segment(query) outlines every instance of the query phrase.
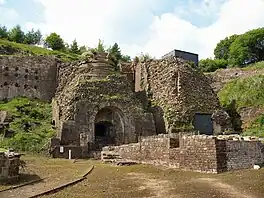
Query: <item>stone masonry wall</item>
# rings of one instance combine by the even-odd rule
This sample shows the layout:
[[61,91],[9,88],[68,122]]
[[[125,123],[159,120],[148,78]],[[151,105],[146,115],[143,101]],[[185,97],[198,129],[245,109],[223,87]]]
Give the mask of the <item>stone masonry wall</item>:
[[7,99],[11,99],[15,97],[22,96],[33,98],[38,98],[44,100],[50,100],[55,94],[56,89],[57,85],[57,61],[54,57],[34,56],[0,56],[0,100]]
[[3,152],[1,152],[0,155],[0,180],[14,179],[18,178],[19,174],[20,156],[21,155],[16,155],[9,157]]
[[216,146],[216,140],[212,138],[209,136],[183,136],[180,140],[179,147],[177,148],[171,148],[170,151],[170,161],[171,165],[177,168],[179,168],[183,170],[188,170],[201,172],[212,173],[217,173],[217,169]]
[[182,124],[190,124],[194,117],[194,113],[207,113],[211,114],[220,109],[221,109],[217,96],[213,91],[208,82],[208,79],[200,72],[193,68],[184,60],[176,58],[166,58],[168,59],[156,60],[150,60],[136,65],[135,72],[135,83],[136,91],[142,91],[142,89],[146,91],[153,107],[156,106],[160,107],[163,111],[163,115],[167,131]]
[[248,168],[252,168],[255,163],[259,164],[264,163],[264,155],[263,144],[258,141],[249,141],[239,140],[237,141],[225,139],[219,139],[215,136],[197,135],[193,135],[183,136],[175,134],[165,135],[166,134],[161,134],[157,136],[144,137],[137,143],[113,147],[104,147],[102,152],[105,152],[109,151],[118,153],[122,158],[142,163],[155,164],[164,165],[170,167],[199,172],[212,173],[218,173],[232,170]]
[[227,168],[229,170],[234,170],[239,169],[252,168],[254,164],[260,164],[264,163],[264,157],[263,146],[260,142],[256,141],[226,141],[226,148]]

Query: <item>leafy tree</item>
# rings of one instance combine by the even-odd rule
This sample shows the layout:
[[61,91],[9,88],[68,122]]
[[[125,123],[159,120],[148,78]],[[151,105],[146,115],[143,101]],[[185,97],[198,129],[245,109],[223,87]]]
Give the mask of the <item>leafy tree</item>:
[[70,47],[70,52],[76,54],[80,54],[80,50],[78,46],[78,44],[75,38]]
[[107,52],[110,53],[114,60],[114,63],[117,65],[121,59],[122,57],[121,51],[117,43],[114,43],[114,45],[108,48]]
[[214,50],[215,59],[221,59],[228,60],[229,56],[230,48],[231,44],[239,37],[239,35],[235,35],[237,34],[233,35],[229,37],[227,37],[219,42]]
[[65,45],[63,39],[56,33],[54,32],[52,33],[48,36],[46,37],[45,42],[46,46],[54,50],[63,50],[65,49]]
[[22,31],[20,26],[18,25],[17,25],[8,32],[8,39],[11,41],[19,43],[23,43],[25,36],[24,32]]
[[88,51],[88,50],[86,46],[80,46],[79,49],[81,54],[87,51]]
[[232,66],[239,65],[241,66],[256,62],[263,61],[264,59],[264,28],[259,28],[257,29],[251,30],[240,36],[234,41],[230,47],[230,53],[229,62]]
[[198,67],[202,70],[200,71],[207,72],[213,72],[217,70],[218,69],[222,68],[226,68],[228,64],[228,61],[223,59],[215,59],[215,60],[207,58],[208,59],[203,59],[199,61],[199,65]]
[[122,55],[121,60],[125,62],[130,62],[131,61],[131,57],[127,55]]
[[6,27],[4,26],[0,26],[0,39],[7,39],[8,37],[8,31]]
[[33,28],[32,30],[28,32],[25,36],[24,43],[28,44],[32,44],[36,45],[34,44],[39,44],[41,40],[42,36],[41,32],[39,31],[41,30],[37,30],[36,33]]
[[96,52],[106,52],[105,47],[102,40],[100,38],[98,44],[96,49],[95,47]]

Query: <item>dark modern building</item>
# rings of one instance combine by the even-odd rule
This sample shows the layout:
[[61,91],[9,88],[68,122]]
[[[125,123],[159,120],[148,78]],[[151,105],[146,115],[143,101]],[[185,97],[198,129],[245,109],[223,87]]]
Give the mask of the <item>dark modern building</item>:
[[198,54],[193,53],[189,52],[187,52],[179,50],[174,50],[170,52],[163,56],[161,57],[164,58],[171,56],[182,58],[185,60],[192,61],[194,62],[197,67],[198,65]]

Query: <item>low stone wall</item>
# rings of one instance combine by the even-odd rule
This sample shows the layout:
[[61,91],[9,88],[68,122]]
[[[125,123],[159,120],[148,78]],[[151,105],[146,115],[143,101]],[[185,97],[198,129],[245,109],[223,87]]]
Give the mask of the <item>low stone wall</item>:
[[170,148],[170,165],[184,170],[188,170],[200,172],[213,173],[217,173],[217,169],[216,146],[216,139],[211,137],[212,136],[200,136],[196,135],[198,136],[184,136],[180,139],[178,148]]
[[104,146],[103,151],[113,150],[121,155],[122,158],[125,159],[136,161],[140,163],[157,164],[167,164],[169,160],[169,149],[170,139],[168,135],[163,135],[162,133],[162,135],[143,137],[139,139],[139,143],[125,144],[125,145],[110,147],[105,147]]
[[227,170],[243,169],[248,168],[252,168],[254,164],[260,164],[264,163],[263,148],[263,144],[262,144],[258,141],[226,141],[226,148],[227,166]]
[[199,172],[212,173],[218,173],[232,170],[248,168],[252,168],[254,164],[259,164],[264,163],[264,148],[262,142],[255,140],[251,141],[228,139],[219,138],[215,136],[197,135],[183,136],[176,134],[165,135],[165,133],[157,136],[151,136],[143,138],[136,143],[112,147],[104,147],[102,153],[106,153],[109,151],[116,153],[126,160],[132,160],[141,163],[145,163],[159,165],[164,165],[170,167]]
[[20,154],[16,154],[10,155],[9,156],[3,152],[1,152],[0,155],[0,181],[3,181],[17,179],[19,176],[20,156]]

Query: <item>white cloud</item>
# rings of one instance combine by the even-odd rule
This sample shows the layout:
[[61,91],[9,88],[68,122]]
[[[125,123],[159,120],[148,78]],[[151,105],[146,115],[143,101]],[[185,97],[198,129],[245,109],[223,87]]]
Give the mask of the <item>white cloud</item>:
[[6,0],[0,0],[0,5],[2,5],[6,3]]
[[8,8],[4,7],[4,4],[7,2],[4,0],[0,0],[0,24],[7,24],[12,27],[12,26],[16,25],[16,22],[19,17],[19,15],[16,11],[16,10],[12,8]]
[[[123,52],[133,56],[134,55],[141,52],[147,52],[154,56],[159,57],[173,49],[179,49],[199,53],[201,59],[213,55],[213,50],[217,42],[229,35],[242,33],[251,29],[264,26],[264,0],[203,0],[199,3],[193,0],[188,0],[188,10],[185,5],[176,7],[174,13],[165,13],[160,16],[153,16],[150,11],[162,2],[158,0],[145,0],[147,1],[137,0],[132,1],[116,0],[109,1],[99,0],[95,1],[91,0],[77,0],[73,1],[69,0],[35,0],[41,2],[45,7],[45,14],[46,20],[45,24],[36,24],[28,23],[28,27],[40,27],[44,32],[48,33],[54,31],[59,33],[68,43],[76,37],[78,42],[89,46],[93,46],[97,44],[99,38],[103,39],[107,45],[119,40],[115,36],[116,32],[124,31],[130,27],[128,23],[124,25],[125,20],[130,21],[134,18],[140,23],[140,16],[144,20],[143,16],[152,20],[151,24],[144,30],[151,33],[144,43],[135,43],[131,45],[119,42]],[[213,24],[205,27],[196,27],[191,22],[181,18],[185,14],[196,14],[208,17],[217,16]],[[135,35],[135,37],[140,37],[140,35]]]
[[155,17],[152,24],[153,32],[151,38],[144,47],[144,50],[158,57],[175,48],[189,51],[199,53],[201,58],[209,57],[213,57],[213,51],[216,45],[219,41],[227,36],[234,34],[240,34],[251,29],[264,26],[264,0],[229,0],[222,4],[217,20],[210,26],[200,28],[196,27],[189,22],[181,19],[175,14],[164,14],[160,17]]

